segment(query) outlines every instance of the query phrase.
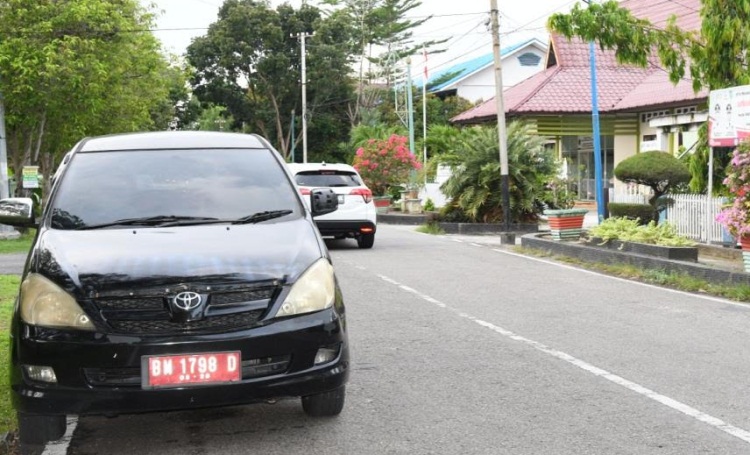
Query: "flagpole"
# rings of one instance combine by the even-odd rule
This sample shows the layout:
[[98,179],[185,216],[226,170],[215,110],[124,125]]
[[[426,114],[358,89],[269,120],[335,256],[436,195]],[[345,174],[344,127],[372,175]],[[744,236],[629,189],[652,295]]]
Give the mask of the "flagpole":
[[426,142],[427,132],[427,103],[426,88],[428,80],[427,55],[426,51],[423,47],[424,63],[424,70],[423,93],[423,165],[425,169],[424,176],[425,180],[424,182],[426,186],[428,180],[427,163],[427,146]]

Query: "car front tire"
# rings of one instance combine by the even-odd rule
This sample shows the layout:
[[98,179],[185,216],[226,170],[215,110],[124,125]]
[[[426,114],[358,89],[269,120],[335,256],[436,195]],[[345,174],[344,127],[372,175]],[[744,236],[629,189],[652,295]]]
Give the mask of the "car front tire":
[[343,408],[345,400],[345,385],[331,391],[309,396],[301,397],[303,411],[308,415],[314,417],[331,417],[340,414]]
[[22,446],[27,445],[43,445],[50,441],[58,440],[64,436],[67,424],[65,415],[40,415],[18,412],[17,416],[19,432],[19,439]]
[[375,236],[374,232],[369,234],[360,234],[357,238],[358,247],[364,249],[368,249],[373,247]]

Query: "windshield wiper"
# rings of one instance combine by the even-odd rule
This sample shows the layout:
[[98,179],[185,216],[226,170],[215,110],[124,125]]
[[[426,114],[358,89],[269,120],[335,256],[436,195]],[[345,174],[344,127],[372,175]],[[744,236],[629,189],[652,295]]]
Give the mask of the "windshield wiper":
[[131,218],[116,220],[111,222],[88,225],[77,227],[76,230],[89,230],[115,226],[168,226],[180,224],[195,224],[215,222],[221,220],[211,217],[184,216],[168,215],[146,217]]
[[90,230],[116,226],[144,226],[163,227],[226,223],[233,224],[247,224],[256,223],[284,216],[294,212],[291,210],[275,210],[259,212],[237,219],[221,219],[212,217],[184,216],[169,215],[135,218],[122,219],[104,223],[81,226],[76,228],[76,230]]
[[247,224],[256,223],[284,216],[294,212],[291,210],[274,210],[268,211],[258,212],[232,221],[232,224]]

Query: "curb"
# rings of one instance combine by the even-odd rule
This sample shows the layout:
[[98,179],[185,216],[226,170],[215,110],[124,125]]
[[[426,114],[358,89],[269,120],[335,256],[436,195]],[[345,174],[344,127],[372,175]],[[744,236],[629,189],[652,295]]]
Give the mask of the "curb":
[[[470,235],[487,234],[526,233],[536,232],[540,229],[538,224],[510,224],[510,230],[506,232],[503,224],[493,223],[465,223],[437,222],[435,223],[448,234]],[[377,219],[378,223],[400,225],[421,225],[428,223],[428,216],[420,214],[378,214]]]
[[591,246],[578,242],[556,241],[546,238],[549,234],[543,233],[525,234],[521,239],[521,246],[540,250],[555,254],[572,257],[589,262],[596,262],[608,264],[624,263],[643,268],[683,273],[717,284],[750,285],[750,274],[746,273],[717,269],[706,265],[674,260],[670,260],[636,253],[628,253]]

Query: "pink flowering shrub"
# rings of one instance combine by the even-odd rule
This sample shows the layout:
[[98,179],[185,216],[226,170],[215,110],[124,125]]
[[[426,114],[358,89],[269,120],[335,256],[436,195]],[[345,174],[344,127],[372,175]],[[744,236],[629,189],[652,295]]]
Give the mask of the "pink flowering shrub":
[[734,196],[734,201],[731,206],[724,209],[716,218],[719,223],[723,224],[732,235],[739,238],[750,234],[750,143],[744,142],[734,151],[728,172],[724,182]]
[[375,195],[386,195],[390,188],[407,182],[412,171],[420,169],[421,165],[411,154],[407,145],[407,140],[406,136],[391,135],[387,140],[369,139],[366,144],[358,149],[352,165],[361,175],[365,183]]

